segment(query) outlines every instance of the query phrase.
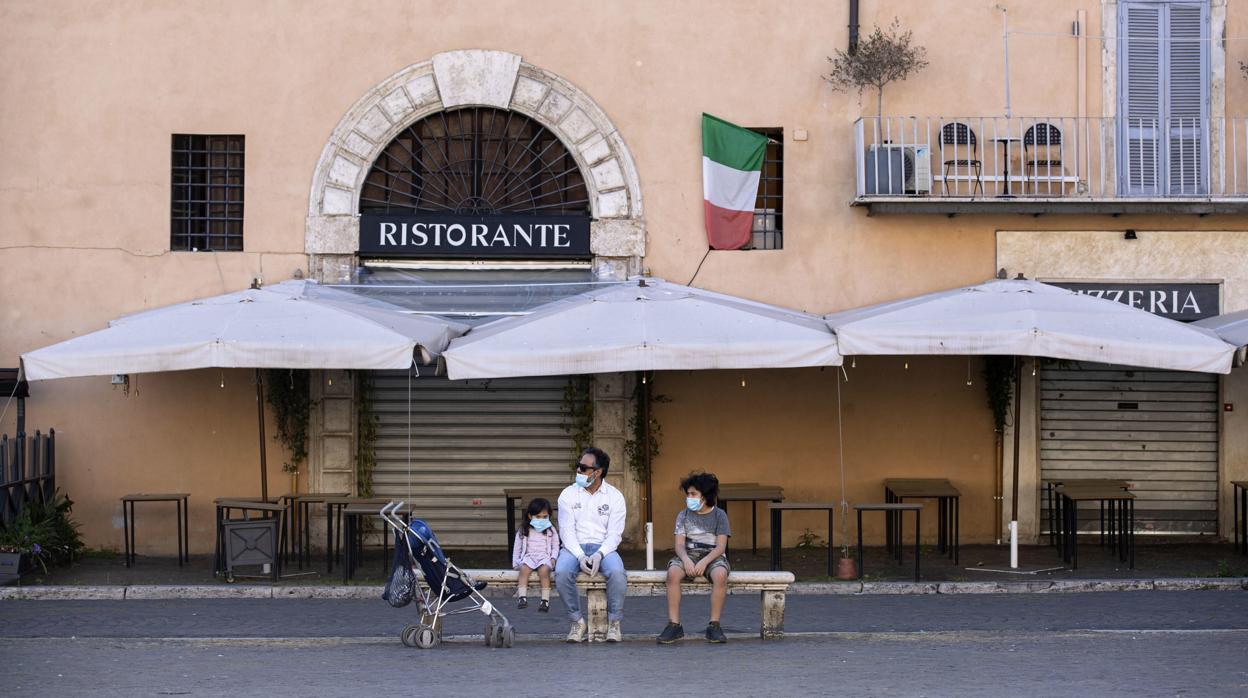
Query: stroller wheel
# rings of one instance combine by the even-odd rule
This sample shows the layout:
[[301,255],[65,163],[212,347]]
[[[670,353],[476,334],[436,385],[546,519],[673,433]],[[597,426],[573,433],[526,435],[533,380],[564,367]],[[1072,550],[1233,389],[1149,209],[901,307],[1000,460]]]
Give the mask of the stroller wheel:
[[234,574],[231,572],[227,572],[225,578],[226,583],[233,584],[236,580]]
[[507,625],[502,628],[502,646],[506,648],[511,648],[514,644],[515,634],[514,627]]
[[436,636],[432,627],[426,626],[420,626],[415,635],[415,645],[421,649],[428,649],[433,647],[437,642]]
[[498,648],[502,648],[510,645],[505,644],[506,627],[502,625],[496,625],[494,628],[493,647]]
[[418,646],[417,639],[417,634],[420,629],[420,626],[414,625],[409,625],[404,628],[400,635],[400,638],[403,644],[408,647],[414,647]]
[[495,643],[494,641],[495,637],[495,629],[496,627],[493,620],[486,625],[484,633],[484,642],[487,647],[493,647]]

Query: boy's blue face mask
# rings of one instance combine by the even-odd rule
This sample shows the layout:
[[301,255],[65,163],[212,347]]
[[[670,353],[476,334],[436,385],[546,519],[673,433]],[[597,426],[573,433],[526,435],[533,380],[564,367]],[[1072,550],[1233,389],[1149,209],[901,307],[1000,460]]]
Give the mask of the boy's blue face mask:
[[692,497],[686,497],[686,505],[689,510],[694,511],[699,511],[702,507],[702,500],[699,496],[698,498]]
[[547,518],[534,518],[530,520],[531,526],[539,532],[543,532],[551,527],[551,521]]

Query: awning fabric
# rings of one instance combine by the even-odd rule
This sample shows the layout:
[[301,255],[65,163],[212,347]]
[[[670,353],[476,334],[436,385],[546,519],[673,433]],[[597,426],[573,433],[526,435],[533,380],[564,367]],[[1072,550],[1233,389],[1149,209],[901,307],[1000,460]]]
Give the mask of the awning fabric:
[[817,316],[649,278],[596,289],[545,304],[525,316],[506,318],[482,325],[453,341],[444,354],[450,379],[577,374],[646,370],[775,368],[841,365],[834,336]]
[[403,369],[412,366],[415,357],[426,361],[443,350],[452,338],[467,330],[467,326],[434,317],[404,314],[402,308],[322,287],[311,281],[295,280],[145,311],[113,320],[108,328],[24,354],[22,359],[26,377],[31,380],[100,375],[142,373],[210,368]]
[[827,315],[825,319],[836,334],[842,355],[1015,355],[1118,364],[1131,366],[1216,373],[1229,373],[1235,349],[1209,330],[1164,318],[1126,305],[1029,280],[1000,280]]

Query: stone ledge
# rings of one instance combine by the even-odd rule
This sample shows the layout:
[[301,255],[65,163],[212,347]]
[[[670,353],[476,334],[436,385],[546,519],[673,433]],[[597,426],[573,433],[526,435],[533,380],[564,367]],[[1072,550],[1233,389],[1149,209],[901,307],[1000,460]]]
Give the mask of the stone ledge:
[[[1065,580],[1022,582],[816,582],[791,583],[788,594],[805,595],[991,594],[996,593],[1076,593],[1130,591],[1248,591],[1248,578],[1180,578],[1152,580]],[[341,586],[222,585],[42,586],[0,587],[0,600],[130,600],[242,598],[265,599],[381,599],[382,585]],[[493,583],[485,591],[486,596],[494,598],[512,597],[516,573],[509,570],[479,570],[475,578]],[[629,596],[662,596],[662,587],[651,581],[639,581],[629,587]],[[734,586],[735,593],[757,593],[774,585],[748,582]],[[709,592],[709,584],[704,581],[685,584],[684,593],[700,594]],[[634,571],[633,574],[660,575],[662,571]]]
[[1152,580],[1054,580],[1049,588],[1043,589],[1038,593],[1069,592],[1079,593],[1088,592],[1119,591],[1145,591],[1154,589],[1154,584]]
[[125,588],[125,599],[130,600],[173,599],[272,598],[274,587],[270,586],[252,585],[133,585]]
[[1051,588],[1053,583],[1049,581],[1019,582],[943,582],[938,584],[938,593],[945,594],[989,594],[1012,593],[1031,593],[1045,591]]
[[861,594],[877,594],[910,595],[933,594],[938,593],[938,583],[906,582],[863,582]]
[[125,598],[126,587],[122,586],[29,586],[27,587],[0,587],[0,600],[121,600]]

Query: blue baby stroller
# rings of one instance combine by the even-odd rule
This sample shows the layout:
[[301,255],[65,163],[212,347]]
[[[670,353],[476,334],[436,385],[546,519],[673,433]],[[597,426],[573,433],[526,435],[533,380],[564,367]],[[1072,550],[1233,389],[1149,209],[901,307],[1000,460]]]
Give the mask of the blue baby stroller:
[[[420,623],[406,626],[399,636],[405,646],[429,649],[441,641],[442,617],[480,611],[489,618],[485,631],[485,645],[493,647],[511,647],[514,643],[514,627],[481,593],[487,583],[474,581],[446,557],[432,531],[424,521],[417,519],[406,523],[397,514],[406,502],[390,503],[380,510],[379,515],[395,533],[395,552],[392,573],[382,598],[397,609],[415,601],[421,618]],[[470,604],[453,610],[446,610],[450,604],[470,599]]]

